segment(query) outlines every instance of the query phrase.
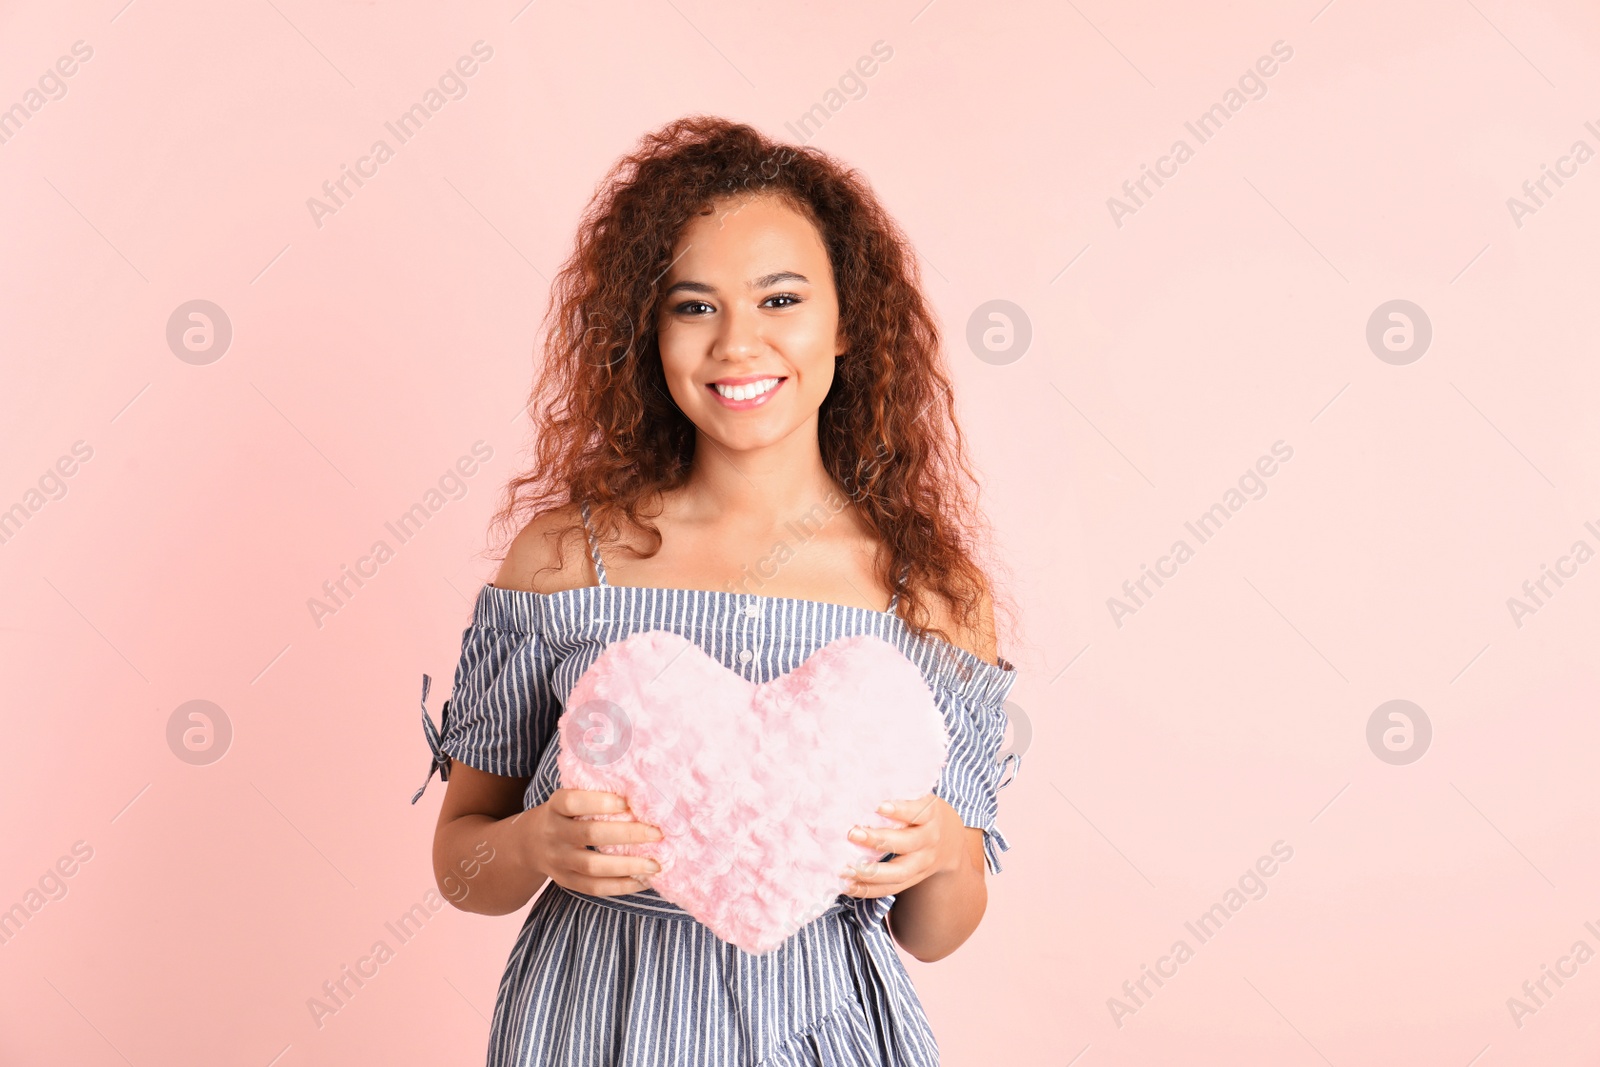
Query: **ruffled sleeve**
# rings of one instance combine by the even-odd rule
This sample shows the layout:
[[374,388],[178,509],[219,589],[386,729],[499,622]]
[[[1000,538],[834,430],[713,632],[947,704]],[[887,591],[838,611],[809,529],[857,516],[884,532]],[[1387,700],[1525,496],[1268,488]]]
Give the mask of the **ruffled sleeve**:
[[473,622],[463,633],[461,653],[455,670],[452,693],[441,709],[439,726],[435,728],[426,709],[431,677],[422,675],[422,722],[432,756],[427,778],[411,800],[415,804],[436,772],[447,782],[451,758],[488,773],[517,778],[532,778],[554,729],[561,707],[550,686],[544,646],[534,625],[505,626],[506,620],[486,617],[486,611],[500,603],[481,596]]
[[1015,677],[1015,667],[1001,658],[999,670],[990,665],[988,674],[972,684],[943,688],[937,693],[944,710],[950,741],[947,759],[934,793],[953,807],[965,825],[982,830],[988,872],[1000,873],[999,853],[1011,847],[997,825],[998,791],[1011,783],[1020,767],[1020,754],[1008,752],[1003,760],[1000,755],[1009,718],[1003,704]]

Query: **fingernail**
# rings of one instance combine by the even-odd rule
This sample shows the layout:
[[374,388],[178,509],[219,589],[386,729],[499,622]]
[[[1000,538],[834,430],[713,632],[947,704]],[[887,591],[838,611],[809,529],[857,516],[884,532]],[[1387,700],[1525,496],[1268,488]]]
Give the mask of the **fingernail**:
[[879,813],[888,814],[894,810],[894,806],[892,802],[884,802],[878,806],[877,810]]
[[867,838],[867,834],[859,826],[852,829],[849,835],[851,840],[859,842],[865,842]]

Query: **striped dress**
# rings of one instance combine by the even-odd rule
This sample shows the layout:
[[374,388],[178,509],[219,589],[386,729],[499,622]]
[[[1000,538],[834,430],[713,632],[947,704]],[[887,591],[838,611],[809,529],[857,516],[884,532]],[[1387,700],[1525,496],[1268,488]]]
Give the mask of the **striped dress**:
[[[574,893],[549,880],[533,904],[512,949],[492,1015],[488,1067],[661,1067],[688,1063],[708,1067],[928,1067],[939,1063],[938,1045],[885,922],[894,896],[860,899],[841,894],[831,908],[770,953],[756,957],[728,943],[652,889],[607,897]],[[995,666],[936,638],[920,642],[890,606],[883,612],[833,603],[732,592],[610,585],[591,530],[590,543],[599,585],[543,594],[486,585],[480,590],[437,731],[427,712],[430,677],[423,675],[421,719],[434,758],[416,803],[436,769],[447,780],[449,758],[493,774],[529,779],[523,806],[540,806],[559,787],[557,722],[565,696],[608,644],[644,630],[665,629],[687,637],[723,666],[756,684],[793,670],[831,639],[868,632],[894,644],[924,673],[952,737],[947,763],[932,791],[983,834],[987,868],[999,872],[998,851],[1010,847],[994,823],[1004,767],[998,757],[1007,720],[1003,705],[1017,674],[1007,660]]]

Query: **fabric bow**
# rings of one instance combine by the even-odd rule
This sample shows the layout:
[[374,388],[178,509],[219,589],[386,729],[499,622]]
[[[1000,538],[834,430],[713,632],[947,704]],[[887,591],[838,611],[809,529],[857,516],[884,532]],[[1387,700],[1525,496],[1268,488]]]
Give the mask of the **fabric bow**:
[[442,749],[442,735],[447,729],[450,701],[446,701],[442,707],[439,725],[436,729],[427,711],[427,699],[431,684],[431,677],[425,673],[422,677],[421,712],[425,735],[432,753],[432,759],[427,777],[411,799],[414,805],[421,798],[435,771],[439,773],[440,781],[448,781],[449,776],[450,758]]

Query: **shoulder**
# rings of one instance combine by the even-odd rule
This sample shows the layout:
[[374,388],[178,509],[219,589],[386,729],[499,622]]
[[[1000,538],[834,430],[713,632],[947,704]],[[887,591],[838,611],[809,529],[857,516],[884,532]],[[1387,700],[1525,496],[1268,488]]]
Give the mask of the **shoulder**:
[[989,591],[986,587],[977,599],[976,625],[965,623],[952,608],[949,602],[936,591],[930,591],[926,601],[930,614],[929,627],[943,632],[951,644],[968,652],[988,664],[997,665],[998,649],[993,606]]
[[595,584],[580,509],[573,503],[542,512],[531,519],[513,541],[493,582],[496,587],[542,593],[548,593]]

